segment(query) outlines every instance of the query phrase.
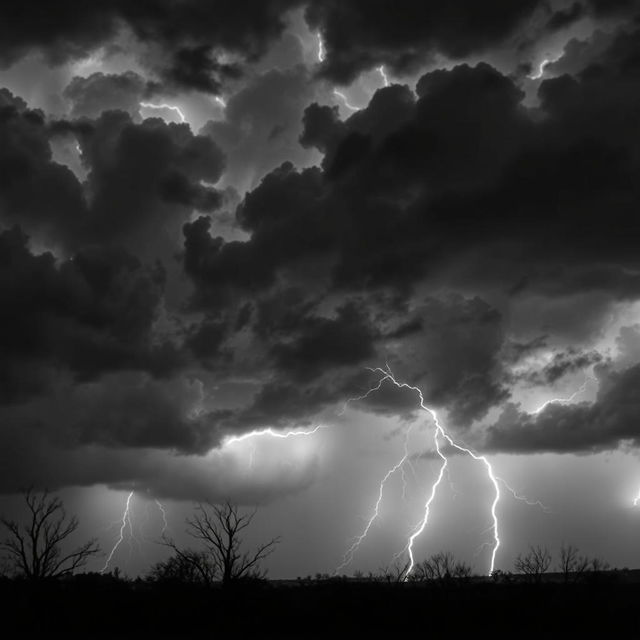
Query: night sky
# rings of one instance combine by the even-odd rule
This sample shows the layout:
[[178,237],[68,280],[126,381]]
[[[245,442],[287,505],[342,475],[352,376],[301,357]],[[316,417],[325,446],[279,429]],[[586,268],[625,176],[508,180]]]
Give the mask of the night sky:
[[[512,570],[514,558],[534,543],[556,550],[565,541],[618,567],[640,567],[640,2],[632,0],[236,0],[60,1],[8,0],[0,12],[0,511],[19,516],[21,488],[55,489],[81,520],[80,535],[97,536],[106,554],[116,542],[128,495],[132,523],[108,567],[141,576],[169,551],[159,544],[165,509],[168,533],[185,545],[184,520],[198,500],[260,506],[249,540],[282,535],[282,541],[265,565],[275,579],[333,572],[376,571],[392,562],[425,517],[425,504],[438,480],[427,523],[413,543],[416,559],[445,549],[487,574],[495,541],[491,507],[499,486],[497,569]],[[353,555],[344,555],[370,521],[369,532]],[[88,570],[103,569],[105,555],[91,559]],[[446,436],[478,458],[449,445]]]

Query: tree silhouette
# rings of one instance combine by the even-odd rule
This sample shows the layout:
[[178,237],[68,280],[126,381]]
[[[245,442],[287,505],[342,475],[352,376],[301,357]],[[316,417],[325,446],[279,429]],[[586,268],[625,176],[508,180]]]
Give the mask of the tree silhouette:
[[417,564],[412,578],[417,581],[424,581],[431,580],[440,582],[444,582],[453,579],[460,580],[469,578],[472,571],[470,566],[463,562],[456,561],[452,552],[441,552],[433,555]]
[[210,586],[216,578],[217,571],[206,551],[198,551],[191,549],[175,549],[175,554],[171,557],[164,561],[158,562],[150,569],[150,579],[156,582],[172,582]]
[[[203,544],[207,553],[209,570],[220,576],[224,587],[243,578],[264,576],[260,569],[260,562],[273,552],[280,540],[278,536],[250,551],[243,550],[242,533],[250,526],[257,509],[247,514],[241,514],[238,507],[227,500],[223,505],[198,505],[194,516],[186,520],[188,534]],[[187,552],[180,550],[173,540],[165,539],[165,544],[172,548],[176,554],[187,560]],[[189,559],[203,575],[202,558],[193,554]]]
[[381,569],[379,578],[389,583],[399,583],[404,582],[409,565],[408,561],[403,564],[398,561]]
[[579,580],[584,573],[589,569],[590,562],[588,558],[580,554],[578,548],[570,544],[562,544],[560,550],[558,566],[559,572],[562,574],[565,584],[571,580],[575,581]]
[[540,582],[544,573],[546,573],[550,566],[552,561],[552,555],[546,547],[536,546],[530,546],[528,552],[524,556],[519,554],[514,563],[516,571],[527,576],[528,579],[534,582]]
[[66,554],[63,549],[64,542],[77,530],[79,522],[76,516],[68,517],[61,498],[50,495],[48,491],[38,492],[29,489],[23,494],[28,510],[28,519],[24,524],[4,517],[0,517],[0,524],[5,528],[7,535],[0,543],[0,547],[11,570],[15,573],[32,579],[53,578],[69,575],[86,564],[89,558],[101,551],[94,538]]

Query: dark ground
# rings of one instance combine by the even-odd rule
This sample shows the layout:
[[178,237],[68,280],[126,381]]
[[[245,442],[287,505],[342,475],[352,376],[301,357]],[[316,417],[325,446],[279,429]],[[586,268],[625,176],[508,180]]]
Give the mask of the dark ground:
[[77,638],[326,638],[455,638],[464,636],[478,638],[640,638],[640,584],[631,573],[610,572],[579,583],[564,584],[550,579],[537,585],[518,581],[500,582],[473,580],[464,583],[392,584],[377,582],[334,580],[282,583],[254,583],[226,589],[117,580],[108,576],[87,575],[56,582],[33,585],[22,581],[0,582],[0,603],[6,638],[54,637]]

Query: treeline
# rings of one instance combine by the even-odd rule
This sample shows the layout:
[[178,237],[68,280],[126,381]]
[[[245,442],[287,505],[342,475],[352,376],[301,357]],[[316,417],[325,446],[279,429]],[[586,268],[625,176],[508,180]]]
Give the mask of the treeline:
[[[245,548],[242,536],[252,523],[256,510],[244,513],[234,504],[227,502],[221,505],[197,505],[192,517],[186,519],[186,532],[195,543],[196,547],[181,547],[171,538],[163,537],[160,542],[173,552],[170,557],[155,564],[144,579],[148,584],[168,583],[207,587],[265,583],[268,575],[260,563],[275,550],[281,538],[270,539],[249,550]],[[32,580],[68,578],[86,566],[89,559],[101,553],[96,540],[92,539],[70,550],[65,548],[69,538],[78,528],[78,517],[68,515],[60,498],[45,492],[27,490],[24,494],[27,518],[20,522],[0,516],[4,536],[0,541],[0,577]],[[550,576],[565,583],[592,581],[606,574],[612,579],[618,570],[610,571],[609,564],[599,558],[584,555],[574,545],[562,544],[555,557],[547,546],[531,546],[526,553],[516,556],[512,572],[497,570],[491,576],[491,581],[498,583],[520,582],[541,583]],[[462,584],[479,579],[469,564],[457,560],[452,552],[440,552],[420,561],[409,571],[409,565],[396,563],[366,575],[359,571],[350,576],[322,574],[280,583],[295,584],[351,580],[356,582],[417,584],[421,583],[448,584]],[[123,580],[117,569],[108,574],[110,579]]]
[[309,638],[422,637],[560,638],[575,637],[640,637],[640,618],[635,614],[640,597],[640,582],[628,579],[633,572],[609,570],[602,561],[581,555],[574,546],[563,545],[554,556],[545,547],[533,547],[516,559],[512,573],[496,572],[490,577],[474,576],[470,567],[445,551],[421,560],[407,577],[405,565],[395,565],[368,575],[334,576],[321,574],[286,581],[268,580],[260,561],[276,547],[277,538],[247,550],[240,535],[252,524],[253,512],[242,513],[233,505],[201,505],[186,523],[194,547],[181,547],[168,538],[163,541],[172,556],[154,565],[148,575],[129,580],[115,568],[101,573],[82,573],[87,561],[99,552],[93,539],[65,552],[68,536],[76,530],[78,519],[67,515],[61,502],[52,495],[27,492],[27,518],[21,522],[3,519],[5,536],[2,540],[4,578],[0,578],[0,601],[3,607],[3,633],[8,637],[123,638]]

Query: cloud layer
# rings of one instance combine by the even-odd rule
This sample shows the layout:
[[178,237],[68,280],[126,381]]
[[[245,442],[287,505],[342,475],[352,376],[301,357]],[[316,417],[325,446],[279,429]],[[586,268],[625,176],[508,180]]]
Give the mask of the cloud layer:
[[[49,65],[73,65],[101,49],[106,67],[129,37],[133,69],[97,71],[74,77],[60,94],[67,113],[52,116],[5,89],[0,90],[0,308],[0,445],[18,441],[35,463],[48,449],[73,459],[90,449],[111,462],[98,481],[135,482],[132,451],[146,460],[172,456],[196,466],[229,435],[263,427],[293,427],[334,418],[347,400],[364,394],[376,378],[369,369],[389,363],[401,378],[424,389],[425,400],[444,411],[451,429],[490,452],[580,452],[638,444],[638,336],[633,327],[618,327],[617,352],[600,349],[609,316],[640,298],[640,259],[637,252],[640,158],[640,40],[634,3],[457,2],[416,4],[401,12],[387,2],[155,2],[139,5],[106,0],[89,9],[71,1],[60,4],[53,17],[37,3],[9,3],[0,10],[0,61],[7,67],[30,55],[42,55]],[[599,388],[592,404],[551,404],[537,414],[526,413],[519,402],[521,390],[554,386],[596,367]],[[343,119],[332,97],[332,83],[347,84],[383,64],[393,77],[417,78],[375,90],[364,108]],[[208,104],[210,120],[201,128],[142,116],[140,103],[160,96],[189,105]],[[593,32],[566,42],[538,80],[522,76],[522,58],[562,33],[588,23]],[[360,410],[406,419],[416,410],[415,397],[383,386],[378,394],[353,405]],[[81,464],[77,472],[51,464],[50,483],[98,482]],[[283,490],[311,480],[313,461],[283,481]],[[291,11],[303,11],[307,33],[293,31]],[[167,486],[155,461],[146,481]],[[319,33],[326,55],[313,63]],[[278,65],[260,67],[274,50]],[[0,490],[16,488],[6,474]],[[211,97],[225,94],[224,109]]]

